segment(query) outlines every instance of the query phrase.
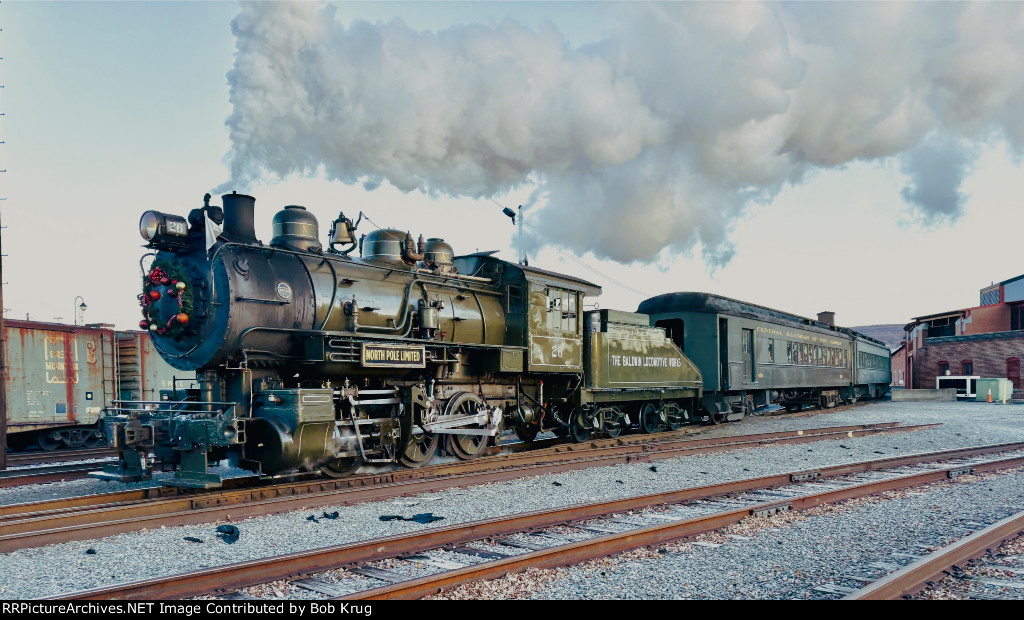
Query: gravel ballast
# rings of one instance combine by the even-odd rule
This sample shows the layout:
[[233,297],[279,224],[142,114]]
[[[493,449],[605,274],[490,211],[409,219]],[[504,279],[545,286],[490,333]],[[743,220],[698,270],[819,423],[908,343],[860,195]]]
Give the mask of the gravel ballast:
[[[816,467],[945,449],[1024,440],[1024,406],[971,403],[904,403],[878,402],[807,417],[751,417],[742,422],[708,429],[704,437],[894,421],[904,425],[942,423],[941,427],[915,432],[783,446],[768,446],[750,450],[658,460],[656,473],[649,470],[650,463],[635,463],[549,475],[352,506],[322,507],[238,522],[240,540],[229,545],[215,535],[216,524],[176,527],[124,534],[100,540],[68,543],[8,553],[0,564],[0,597],[30,598],[179,573],[207,567],[527,511],[696,486]],[[0,504],[124,489],[125,485],[95,480],[78,480],[62,483],[0,490]],[[568,577],[551,584],[537,596],[578,598],[594,596],[588,591],[558,584],[571,581]],[[445,518],[427,526],[410,521],[380,521],[381,515],[411,516],[428,511]],[[641,582],[647,597],[674,597],[664,586],[654,587],[642,578],[631,585],[634,593]],[[1020,479],[1004,488],[1006,499],[1019,496]],[[756,588],[746,595],[711,589],[723,596],[758,597]],[[879,522],[883,529],[900,520],[897,513]],[[609,585],[606,596],[620,597],[628,595]],[[974,510],[973,500],[958,503],[957,510]],[[337,519],[321,518],[322,512],[340,511]],[[590,589],[596,585],[593,576],[583,578]],[[757,561],[767,566],[784,565],[767,559]],[[803,590],[782,596],[803,597]],[[779,552],[780,556],[796,554],[790,549]],[[740,573],[735,567],[718,574]],[[188,542],[188,536],[204,542]],[[854,525],[847,532],[860,532]]]
[[863,585],[847,576],[877,577],[890,572],[884,565],[904,567],[915,559],[909,556],[923,554],[922,545],[939,547],[952,543],[975,530],[1024,509],[1021,493],[1024,474],[1016,473],[975,482],[948,484],[922,492],[898,493],[899,497],[835,511],[752,533],[748,540],[729,538],[716,547],[681,544],[656,557],[608,563],[594,569],[575,567],[564,570],[557,579],[547,581],[532,597],[546,599],[582,598],[597,599],[803,599],[840,598],[843,592],[823,592],[834,587],[855,589]]

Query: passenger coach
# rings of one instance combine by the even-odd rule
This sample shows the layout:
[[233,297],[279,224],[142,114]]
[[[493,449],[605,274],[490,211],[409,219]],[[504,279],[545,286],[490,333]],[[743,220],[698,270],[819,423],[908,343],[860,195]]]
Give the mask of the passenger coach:
[[772,403],[778,403],[793,411],[805,405],[829,407],[863,398],[876,398],[887,394],[891,378],[888,349],[884,343],[849,329],[831,325],[831,313],[824,313],[816,320],[720,296],[694,292],[676,292],[653,297],[641,303],[637,312],[650,315],[652,324],[666,329],[673,341],[699,369],[704,383],[703,406],[713,422],[741,419],[744,415]]

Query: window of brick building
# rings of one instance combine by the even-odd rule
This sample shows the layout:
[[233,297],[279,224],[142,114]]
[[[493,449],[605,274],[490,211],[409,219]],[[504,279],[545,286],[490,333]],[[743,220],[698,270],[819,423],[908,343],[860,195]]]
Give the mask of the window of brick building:
[[938,376],[944,376],[950,371],[950,366],[948,362],[942,361],[944,362],[939,362],[938,367]]
[[1021,389],[1021,382],[1020,359],[1015,357],[1011,358],[1008,358],[1006,362],[1006,376],[1012,383],[1015,390]]
[[1024,304],[1011,306],[1010,310],[1011,316],[1011,330],[1019,330],[1024,329]]
[[972,360],[965,360],[961,362],[962,370],[962,375],[968,376],[973,375],[973,364]]

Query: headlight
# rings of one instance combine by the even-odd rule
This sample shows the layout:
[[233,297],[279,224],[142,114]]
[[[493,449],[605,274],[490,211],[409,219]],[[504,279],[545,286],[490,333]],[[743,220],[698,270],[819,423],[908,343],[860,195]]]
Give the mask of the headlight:
[[143,215],[140,221],[140,233],[144,240],[148,242],[153,240],[158,233],[163,218],[156,211],[146,211]]
[[145,211],[140,220],[140,234],[145,241],[155,244],[166,242],[173,244],[181,244],[187,238],[188,228],[186,220],[179,216],[165,214],[155,211]]

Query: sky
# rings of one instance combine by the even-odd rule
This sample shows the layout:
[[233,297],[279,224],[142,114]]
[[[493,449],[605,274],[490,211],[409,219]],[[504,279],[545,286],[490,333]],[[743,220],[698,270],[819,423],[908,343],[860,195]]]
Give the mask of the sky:
[[604,287],[599,307],[632,310],[648,296],[675,291],[707,291],[807,316],[829,309],[843,326],[906,322],[916,316],[977,305],[980,287],[1024,273],[1019,249],[1024,189],[1024,3],[463,3],[3,2],[0,8],[0,200],[5,317],[71,323],[78,295],[88,304],[84,321],[136,326],[142,249],[137,220],[148,209],[186,215],[208,193],[244,192],[256,197],[257,234],[269,242],[271,216],[284,205],[302,204],[319,218],[323,238],[340,209],[353,220],[361,210],[374,224],[447,239],[459,254],[488,249],[516,261],[516,231],[501,208],[524,205],[529,264],[582,277]]

